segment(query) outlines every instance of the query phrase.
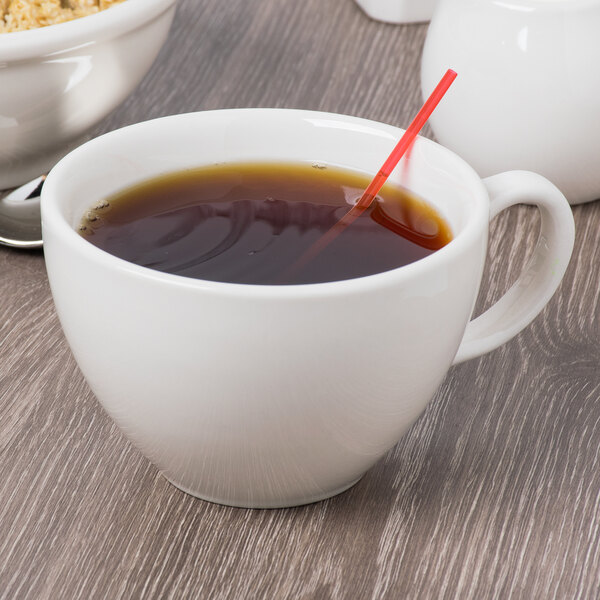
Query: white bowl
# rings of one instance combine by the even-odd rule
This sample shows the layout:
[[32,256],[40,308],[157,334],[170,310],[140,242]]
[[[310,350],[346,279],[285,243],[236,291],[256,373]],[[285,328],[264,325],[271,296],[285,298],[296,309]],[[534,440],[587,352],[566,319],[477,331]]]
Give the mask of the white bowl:
[[425,22],[430,20],[438,0],[355,0],[368,16],[376,20],[392,23],[406,23]]
[[99,13],[64,23],[22,32],[0,34],[0,67],[3,71],[0,89],[0,190],[17,186],[46,171],[79,142],[84,133],[94,126],[128,96],[148,71],[165,40],[175,11],[175,0],[128,0]]

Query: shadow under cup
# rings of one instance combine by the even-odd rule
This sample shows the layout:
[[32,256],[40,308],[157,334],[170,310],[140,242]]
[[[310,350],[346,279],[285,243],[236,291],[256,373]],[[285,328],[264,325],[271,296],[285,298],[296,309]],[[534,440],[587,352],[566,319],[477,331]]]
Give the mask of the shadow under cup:
[[172,171],[222,162],[297,162],[323,164],[374,174],[403,132],[397,128],[351,117],[307,111],[244,109],[178,115],[127,127],[88,142],[63,159],[49,175],[42,197],[43,238],[49,278],[59,318],[78,364],[99,401],[125,434],[177,487],[202,498],[234,506],[273,507],[296,505],[327,498],[351,486],[401,437],[426,406],[454,359],[475,301],[485,257],[489,210],[486,190],[475,172],[454,154],[428,140],[418,139],[410,156],[410,169],[398,168],[391,178],[423,196],[447,219],[454,233],[454,241],[426,258],[396,270],[351,280],[298,286],[258,286],[202,281],[154,271],[123,261],[96,248],[75,232],[83,213],[97,201],[138,182]]

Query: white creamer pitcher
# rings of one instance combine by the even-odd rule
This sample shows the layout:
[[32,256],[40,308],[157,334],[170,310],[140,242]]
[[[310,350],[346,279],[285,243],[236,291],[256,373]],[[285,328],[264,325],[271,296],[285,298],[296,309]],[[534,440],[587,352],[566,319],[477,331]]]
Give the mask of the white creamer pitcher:
[[464,158],[483,176],[511,169],[526,169],[541,173],[561,189],[572,205],[600,198],[600,0],[440,0],[431,22],[424,49],[422,65],[422,91],[427,96],[448,67],[459,72],[452,90],[431,117],[431,124],[438,140]]

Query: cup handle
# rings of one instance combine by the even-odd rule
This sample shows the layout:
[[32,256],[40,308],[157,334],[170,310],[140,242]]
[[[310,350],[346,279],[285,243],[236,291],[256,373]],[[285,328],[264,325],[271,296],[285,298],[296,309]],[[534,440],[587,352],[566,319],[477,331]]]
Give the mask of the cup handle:
[[468,323],[464,336],[453,363],[457,364],[491,351],[508,341],[525,327],[539,314],[555,292],[566,270],[574,244],[574,222],[571,209],[563,194],[550,182],[542,176],[526,171],[512,171],[488,177],[484,182],[490,197],[490,220],[506,208],[518,204],[529,204],[537,206],[541,214],[541,228],[536,247],[525,268],[513,286],[491,307],[478,317]]

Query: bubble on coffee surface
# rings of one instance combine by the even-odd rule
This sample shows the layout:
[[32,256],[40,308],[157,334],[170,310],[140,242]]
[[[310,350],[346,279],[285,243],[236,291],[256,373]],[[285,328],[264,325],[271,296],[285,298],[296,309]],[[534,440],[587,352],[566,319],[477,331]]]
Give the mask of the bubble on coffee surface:
[[104,225],[105,223],[103,216],[110,207],[110,201],[103,199],[99,201],[90,209],[84,214],[78,227],[78,231],[82,234],[88,236],[93,235],[95,230]]
[[97,211],[100,210],[104,210],[110,207],[110,202],[104,199],[100,201],[91,209]]

